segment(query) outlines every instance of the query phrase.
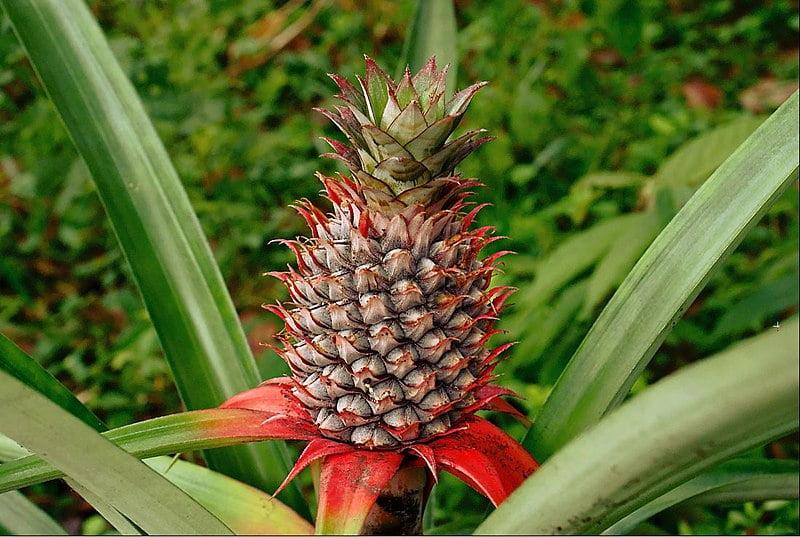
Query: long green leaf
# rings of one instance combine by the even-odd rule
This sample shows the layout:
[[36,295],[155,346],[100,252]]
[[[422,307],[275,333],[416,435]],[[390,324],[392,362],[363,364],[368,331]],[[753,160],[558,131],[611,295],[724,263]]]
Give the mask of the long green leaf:
[[[313,526],[278,500],[271,498],[263,492],[226,476],[181,460],[173,465],[169,457],[145,461],[215,515],[238,534],[301,534],[313,532]],[[62,385],[28,355],[0,335],[0,368],[24,382],[61,407],[97,430],[105,430],[105,426]],[[0,495],[0,525],[16,533],[57,533],[55,529],[47,530],[47,523],[54,524],[42,511],[14,490]],[[123,535],[138,535],[142,532],[128,518],[102,497],[69,477],[65,481],[87,501]],[[123,439],[138,439],[134,435],[139,431],[139,447],[156,433],[159,439],[174,438],[164,420],[156,420],[157,426],[147,431],[143,438],[137,425],[107,435],[119,441]],[[0,435],[0,462],[27,456],[29,452],[7,437]],[[209,419],[189,421],[197,428],[209,427]],[[241,426],[241,420],[229,421],[226,426]],[[37,526],[43,531],[32,531]],[[135,449],[136,443],[127,446]],[[260,418],[253,423],[260,424]]]
[[800,493],[800,474],[796,468],[793,472],[787,472],[778,476],[771,475],[755,476],[750,480],[733,483],[705,492],[686,501],[687,505],[721,505],[733,503],[738,504],[749,501],[758,501],[799,499]]
[[30,452],[12,439],[0,433],[0,462],[4,462],[10,460],[25,457],[30,455]]
[[413,71],[420,70],[431,56],[435,54],[438,66],[450,65],[447,77],[447,87],[450,92],[454,91],[456,83],[458,63],[457,42],[457,28],[454,9],[452,0],[417,0],[415,12],[407,33],[403,54],[403,59],[398,69],[398,76],[408,65]]
[[650,502],[609,527],[602,533],[612,535],[627,534],[652,516],[673,506],[690,499],[702,502],[722,502],[724,498],[734,499],[739,502],[779,499],[793,499],[798,497],[799,476],[800,468],[796,460],[738,459],[724,463],[713,469],[692,479]]
[[[546,256],[536,269],[536,276],[533,284],[520,292],[517,301],[528,311],[548,302],[554,294],[566,284],[595,264],[612,246],[619,236],[634,227],[639,227],[648,216],[643,213],[632,213],[612,218],[585,230],[572,235]],[[514,326],[514,330],[526,330],[529,326]]]
[[676,186],[681,185],[696,186],[711,175],[746,139],[763,122],[762,118],[743,116],[722,125],[687,142],[666,159],[659,167],[655,175],[655,182]]
[[78,482],[70,478],[65,478],[65,482],[78,494],[85,500],[108,522],[122,535],[144,535],[145,533],[141,530],[127,517],[104,498],[96,494],[90,489],[82,485]]
[[620,403],[676,321],[700,291],[712,272],[727,256],[756,223],[769,205],[792,181],[798,167],[798,95],[796,92],[734,152],[701,187],[650,246],[606,306],[565,369],[523,443],[540,460],[545,460],[569,440],[596,422],[607,412]]
[[[19,38],[80,153],[89,168],[157,332],[183,401],[189,409],[212,408],[237,393],[255,386],[260,381],[256,367],[223,280],[186,193],[134,89],[118,65],[96,21],[82,0],[0,0]],[[258,487],[274,491],[288,471],[288,454],[282,442],[238,447],[206,454],[211,467]],[[302,511],[307,509],[297,489],[289,487],[280,497]]]
[[99,432],[106,429],[105,425],[88,409],[64,386],[42,367],[7,338],[0,333],[0,370],[4,371],[38,391],[43,395]]
[[37,453],[93,494],[102,498],[148,533],[229,534],[230,530],[220,521],[182,491],[142,463],[104,438],[88,425],[13,376],[0,370],[0,430],[21,443],[31,451]]
[[30,501],[22,494],[16,491],[0,494],[0,532],[21,535],[67,535],[66,531],[55,521],[37,506]]
[[782,312],[800,303],[800,273],[796,270],[783,277],[759,286],[755,286],[745,295],[727,308],[717,322],[711,335],[711,339],[719,341],[734,334],[739,334],[745,331],[756,328],[765,318],[779,315]]
[[[537,328],[534,330],[524,330],[525,335],[515,349],[513,357],[507,362],[514,367],[528,367],[536,363],[546,354],[552,350],[551,343],[563,338],[567,326],[573,321],[585,300],[586,290],[586,281],[579,281],[571,285],[557,297],[547,306],[542,305],[526,315],[524,319]],[[514,332],[515,335],[522,332]]]
[[314,532],[313,526],[279,501],[264,492],[206,468],[181,460],[174,461],[171,457],[159,457],[145,460],[146,464],[160,473],[167,479],[187,493],[220,519],[238,535],[308,535]]
[[[204,506],[237,534],[313,534],[313,526],[278,500],[250,486],[218,473],[182,460],[175,461],[170,457],[157,457],[144,460],[148,465]],[[248,440],[253,437],[236,437],[230,441],[230,431],[247,419],[242,411],[214,411],[229,415],[205,420],[185,414],[161,418],[106,433],[130,452],[138,448],[140,456],[206,447],[215,447]],[[58,471],[8,438],[0,435],[0,462],[18,458],[28,462],[29,475],[39,475],[39,479],[28,480],[19,487],[61,475]],[[92,505],[122,533],[133,533],[119,528],[125,521],[111,521],[115,514],[102,511],[92,497]],[[19,469],[19,460],[0,466],[0,472],[5,472],[7,467]],[[206,437],[216,434],[227,438],[198,438],[198,426]],[[252,420],[254,426],[262,421]],[[160,447],[152,445],[160,440]],[[83,496],[85,491],[78,491]]]
[[478,529],[478,533],[591,534],[602,531],[649,502],[714,465],[740,452],[763,444],[796,429],[800,423],[798,365],[798,321],[793,320],[780,329],[749,339],[718,355],[687,367],[655,384],[613,412],[562,448],[516,490]]
[[589,278],[586,293],[586,299],[580,314],[581,319],[587,319],[598,304],[607,297],[610,291],[623,280],[639,258],[663,227],[663,221],[656,210],[643,212],[635,224],[622,231],[619,236],[599,262]]
[[[46,397],[53,402],[97,431],[106,431],[105,425],[90,411],[64,386],[34,360],[0,333],[0,370],[8,373]],[[130,520],[102,498],[72,479],[66,478],[68,485],[79,494],[122,534],[129,535],[137,535],[142,534]],[[15,492],[11,491],[0,497],[0,505],[4,500],[12,502],[11,515],[22,510],[25,499],[12,496]],[[37,521],[46,525],[48,520],[37,514],[38,507],[31,505],[25,510],[32,521]],[[2,450],[0,448],[0,460],[4,460]],[[2,438],[5,446],[10,439]],[[41,533],[51,533],[45,530]]]
[[[133,455],[140,458],[204,449],[218,448],[262,440],[261,431],[263,416],[259,413],[247,410],[231,409],[209,409],[161,417],[110,430],[101,435]],[[37,455],[27,455],[0,465],[0,493],[60,477],[64,474]],[[5,442],[0,442],[0,449],[8,454],[20,454]]]

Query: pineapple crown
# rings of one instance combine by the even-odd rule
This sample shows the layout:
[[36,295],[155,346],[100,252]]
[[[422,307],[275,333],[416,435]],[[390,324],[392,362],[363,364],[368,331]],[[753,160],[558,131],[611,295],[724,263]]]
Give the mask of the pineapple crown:
[[476,83],[448,98],[446,94],[446,77],[449,65],[438,70],[435,57],[431,57],[423,68],[413,76],[407,66],[399,83],[394,82],[371,58],[365,56],[366,77],[357,76],[358,89],[341,75],[329,74],[341,91],[337,96],[345,106],[335,106],[333,110],[315,109],[330,119],[346,135],[349,145],[324,137],[335,152],[322,155],[343,161],[353,174],[354,178],[364,189],[370,205],[392,210],[414,203],[430,203],[448,183],[442,180],[453,175],[455,166],[474,150],[492,138],[481,135],[485,129],[472,130],[452,140],[448,140],[460,122],[472,98],[487,82]]

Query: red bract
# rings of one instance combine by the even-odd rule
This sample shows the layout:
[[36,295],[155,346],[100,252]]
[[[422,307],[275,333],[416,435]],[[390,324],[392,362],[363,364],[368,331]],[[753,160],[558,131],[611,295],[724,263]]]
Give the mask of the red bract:
[[[383,488],[403,465],[420,464],[425,466],[435,481],[442,470],[449,472],[486,497],[497,506],[537,468],[538,464],[525,449],[503,431],[488,421],[472,414],[466,415],[446,433],[389,450],[370,450],[324,437],[318,430],[300,401],[292,394],[293,378],[282,377],[265,382],[258,387],[235,396],[223,404],[221,408],[244,409],[260,413],[264,417],[259,432],[266,439],[305,440],[309,442],[282,485],[281,489],[302,470],[314,461],[321,460],[319,517],[342,520],[357,517],[356,522],[361,523]],[[478,401],[471,411],[487,408],[520,414],[511,405],[499,399],[499,395],[509,395],[511,391],[495,386],[485,386],[477,392]]]

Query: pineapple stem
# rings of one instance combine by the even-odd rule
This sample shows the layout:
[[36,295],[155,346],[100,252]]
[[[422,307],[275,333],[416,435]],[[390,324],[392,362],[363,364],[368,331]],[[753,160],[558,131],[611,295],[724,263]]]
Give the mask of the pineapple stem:
[[362,535],[422,535],[422,520],[428,489],[428,472],[424,467],[416,466],[404,466],[395,475],[380,494],[368,514],[361,531]]

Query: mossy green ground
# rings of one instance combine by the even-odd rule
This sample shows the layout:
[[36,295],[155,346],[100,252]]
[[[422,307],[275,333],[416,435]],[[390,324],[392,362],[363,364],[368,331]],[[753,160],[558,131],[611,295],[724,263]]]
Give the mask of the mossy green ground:
[[[630,264],[651,239],[646,233],[636,241],[620,241],[623,229],[598,232],[596,226],[628,213],[654,213],[656,233],[703,178],[703,166],[726,155],[714,141],[685,159],[667,196],[652,195],[659,166],[689,139],[752,115],[770,113],[798,84],[798,14],[795,2],[671,1],[558,2],[510,0],[482,1],[456,1],[459,31],[459,85],[486,79],[492,83],[474,101],[463,128],[487,128],[497,139],[469,158],[460,169],[488,184],[477,196],[493,204],[479,219],[510,238],[500,246],[520,254],[506,262],[504,280],[522,289],[505,322],[510,338],[521,342],[504,368],[503,381],[528,397],[524,403],[533,415],[564,364]],[[284,370],[274,354],[257,345],[279,330],[278,320],[258,307],[281,296],[280,287],[260,273],[281,268],[290,260],[288,251],[268,241],[305,233],[301,220],[286,206],[298,197],[316,197],[319,187],[312,173],[338,171],[336,163],[318,158],[326,149],[319,136],[338,136],[328,122],[310,109],[330,101],[334,90],[327,71],[352,76],[363,69],[362,53],[395,71],[414,2],[331,2],[293,39],[272,54],[273,38],[302,15],[302,9],[285,20],[275,8],[285,3],[258,0],[154,1],[90,0],[116,55],[140,94],[184,182],[223,271],[264,375]],[[6,21],[0,20],[0,329],[48,368],[111,427],[181,409],[156,339],[87,173],[39,85]],[[768,327],[798,311],[798,199],[796,182],[711,280],[633,389],[638,390],[670,371]],[[769,502],[711,508],[679,507],[658,516],[640,531],[676,533],[798,533],[798,502]],[[468,532],[483,517],[489,505],[454,479],[444,478],[436,491],[428,520],[434,533]],[[74,532],[100,533],[109,528],[65,486],[50,484],[27,491]],[[768,446],[763,456],[797,458],[797,436]],[[609,242],[588,260],[579,239],[587,229]],[[557,267],[542,261],[570,239],[579,241]],[[630,263],[603,263],[609,252]],[[502,420],[519,438],[522,429]],[[564,282],[553,273],[570,273]]]

